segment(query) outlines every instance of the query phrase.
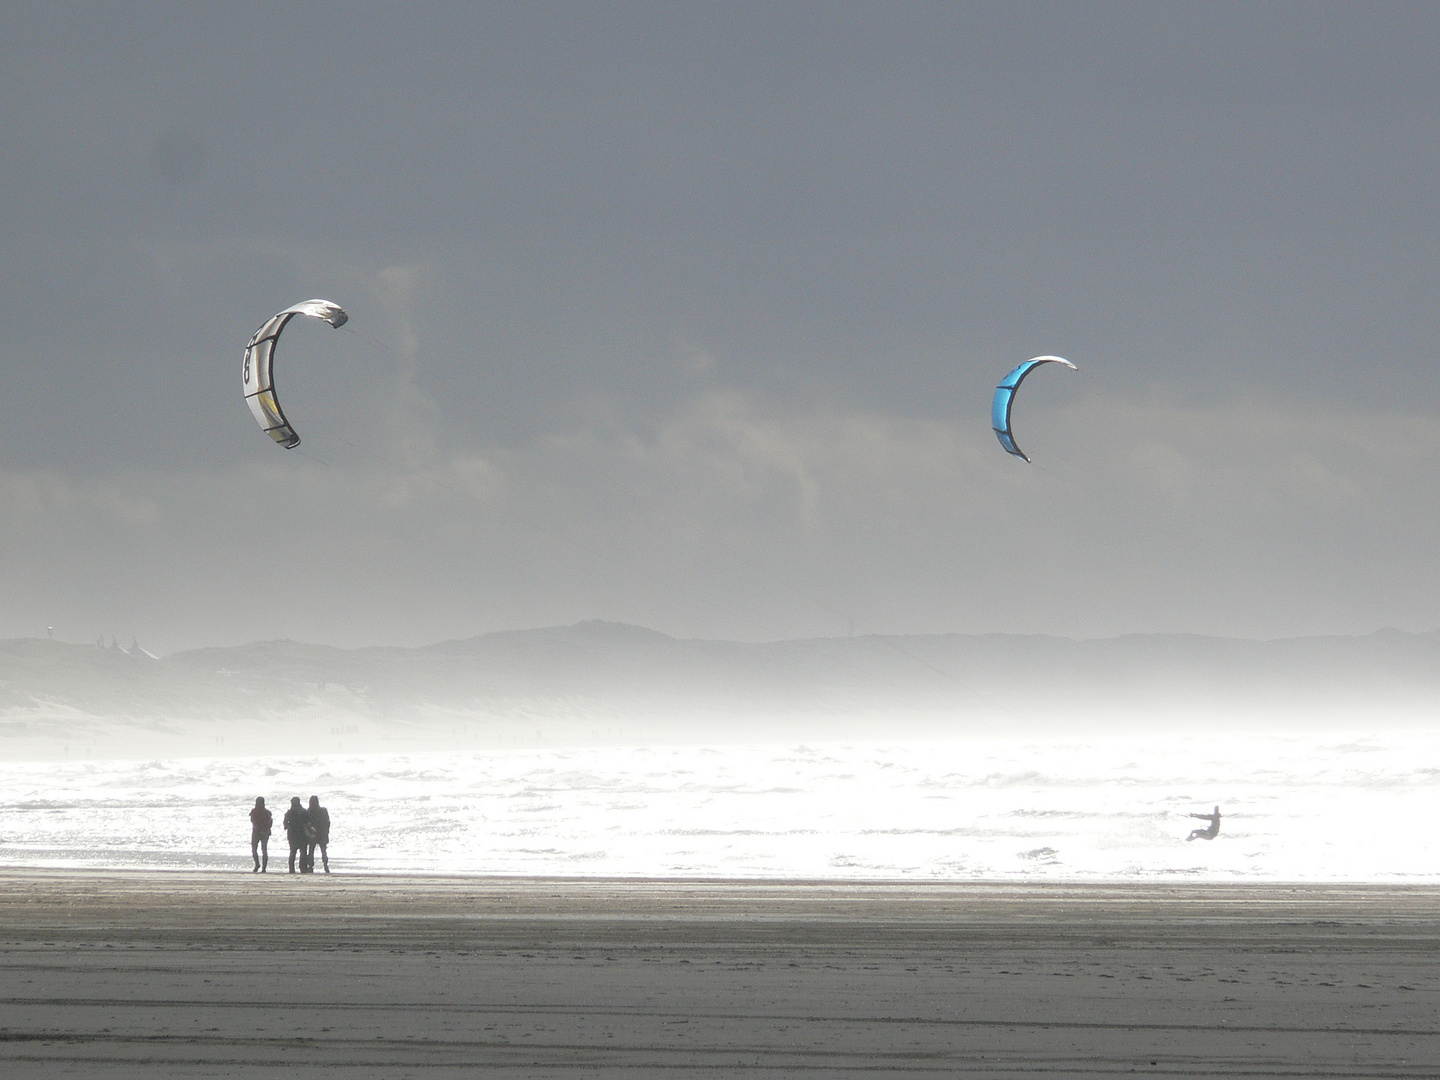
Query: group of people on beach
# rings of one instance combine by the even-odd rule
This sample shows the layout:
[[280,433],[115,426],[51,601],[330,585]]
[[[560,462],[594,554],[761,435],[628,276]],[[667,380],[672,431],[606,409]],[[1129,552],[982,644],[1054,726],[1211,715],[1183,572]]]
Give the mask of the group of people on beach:
[[[318,796],[311,795],[308,807],[302,805],[299,797],[292,797],[290,806],[282,820],[289,844],[289,874],[297,873],[296,861],[299,855],[299,873],[313,873],[316,848],[320,851],[324,873],[330,874],[327,849],[330,825],[328,810],[319,804]],[[268,840],[272,832],[273,816],[266,806],[264,797],[257,797],[255,805],[249,813],[252,825],[251,846],[255,873],[268,872]]]
[[[317,796],[311,795],[308,807],[302,805],[299,797],[292,797],[290,806],[282,820],[290,846],[289,873],[297,873],[296,862],[299,855],[299,873],[313,873],[316,848],[320,851],[324,873],[330,874],[327,849],[330,825],[328,810],[321,806]],[[255,873],[266,873],[268,866],[268,840],[271,834],[273,819],[263,797],[257,797],[254,808],[249,812],[252,825],[251,847]],[[1218,807],[1210,814],[1190,813],[1190,817],[1208,821],[1207,828],[1193,830],[1186,839],[1191,842],[1197,839],[1213,840],[1219,834],[1221,815]]]

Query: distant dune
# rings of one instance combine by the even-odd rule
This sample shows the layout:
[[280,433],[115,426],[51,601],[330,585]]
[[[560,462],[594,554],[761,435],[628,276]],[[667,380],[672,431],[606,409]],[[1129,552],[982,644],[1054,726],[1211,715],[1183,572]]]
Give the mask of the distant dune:
[[1138,635],[1083,641],[1044,636],[986,635],[870,636],[757,643],[677,639],[632,625],[591,622],[565,627],[496,633],[417,648],[344,649],[282,641],[183,652],[164,658],[34,639],[0,641],[0,747],[13,755],[247,751],[256,746],[322,747],[500,745],[593,741],[1049,734],[1085,727],[1160,731],[1192,726],[1360,729],[1428,724],[1440,715],[1440,634],[1385,630],[1365,636],[1258,641],[1183,635]]

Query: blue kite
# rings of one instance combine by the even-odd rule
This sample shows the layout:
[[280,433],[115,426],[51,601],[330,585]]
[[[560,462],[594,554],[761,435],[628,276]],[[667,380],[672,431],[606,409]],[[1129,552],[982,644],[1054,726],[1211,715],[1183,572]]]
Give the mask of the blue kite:
[[1024,379],[1039,365],[1056,362],[1073,370],[1079,370],[1075,364],[1059,356],[1039,356],[1019,364],[1001,381],[995,392],[992,404],[992,425],[999,442],[1007,452],[1028,462],[1031,460],[1019,447],[1014,438],[1011,426],[1011,413],[1014,397]]

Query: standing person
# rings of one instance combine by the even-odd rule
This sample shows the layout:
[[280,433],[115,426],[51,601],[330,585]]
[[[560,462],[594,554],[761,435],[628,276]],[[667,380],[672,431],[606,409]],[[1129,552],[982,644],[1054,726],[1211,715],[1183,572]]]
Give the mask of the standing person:
[[300,854],[302,871],[304,866],[304,855],[307,843],[306,833],[307,815],[298,797],[292,797],[291,804],[283,819],[290,848],[289,861],[289,873],[296,873],[296,855]]
[[251,847],[255,865],[253,872],[265,872],[268,867],[268,840],[271,834],[273,821],[272,813],[266,808],[264,797],[257,797],[256,802],[249,815],[252,825]]
[[1208,828],[1193,830],[1187,838],[1187,842],[1200,838],[1212,841],[1219,833],[1221,817],[1218,805],[1214,807],[1213,813],[1208,815],[1191,813],[1190,817],[1209,821]]
[[307,818],[314,831],[307,854],[310,871],[313,872],[314,867],[315,847],[319,847],[325,874],[329,873],[327,848],[330,823],[328,810],[321,806],[317,796],[312,795],[307,810]]

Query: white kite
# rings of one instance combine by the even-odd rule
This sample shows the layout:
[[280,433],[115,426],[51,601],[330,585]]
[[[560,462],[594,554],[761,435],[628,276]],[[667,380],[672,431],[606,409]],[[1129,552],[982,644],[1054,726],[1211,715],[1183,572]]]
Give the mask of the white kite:
[[322,320],[338,330],[348,319],[348,315],[340,306],[322,299],[311,299],[288,308],[274,315],[255,332],[244,352],[243,381],[245,400],[260,426],[272,439],[287,449],[296,447],[301,440],[282,412],[275,391],[272,368],[275,351],[280,337],[289,321],[298,314]]

